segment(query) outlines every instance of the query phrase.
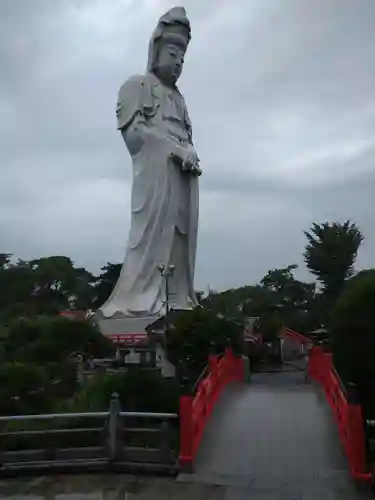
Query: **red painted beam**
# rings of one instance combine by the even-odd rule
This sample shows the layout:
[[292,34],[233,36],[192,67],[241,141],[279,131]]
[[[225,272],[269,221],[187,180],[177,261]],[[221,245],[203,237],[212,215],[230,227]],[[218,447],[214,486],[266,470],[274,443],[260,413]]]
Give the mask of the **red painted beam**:
[[285,334],[286,335],[305,344],[308,343],[312,344],[312,340],[305,336],[291,329],[286,327],[283,331]]

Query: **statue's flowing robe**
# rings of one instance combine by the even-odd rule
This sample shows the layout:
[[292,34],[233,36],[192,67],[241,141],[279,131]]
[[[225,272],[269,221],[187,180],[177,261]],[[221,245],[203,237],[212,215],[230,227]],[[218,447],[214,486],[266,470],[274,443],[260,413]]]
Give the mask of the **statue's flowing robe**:
[[198,224],[198,177],[182,170],[172,158],[171,154],[179,154],[181,149],[192,145],[191,126],[184,100],[178,89],[164,86],[152,72],[145,75],[132,77],[120,88],[117,110],[118,125],[132,158],[133,164],[133,181],[131,199],[131,222],[125,259],[119,279],[110,297],[100,309],[104,317],[129,316],[156,316],[165,312],[165,279],[161,275],[159,266],[175,265],[174,273],[169,279],[169,306],[176,309],[190,309],[198,304],[193,286]]

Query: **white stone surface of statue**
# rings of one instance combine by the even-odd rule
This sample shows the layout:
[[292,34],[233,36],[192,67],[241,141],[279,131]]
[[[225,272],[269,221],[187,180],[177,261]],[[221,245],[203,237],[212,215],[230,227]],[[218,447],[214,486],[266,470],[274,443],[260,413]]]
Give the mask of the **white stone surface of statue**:
[[191,124],[184,99],[176,85],[182,70],[184,57],[190,38],[190,25],[183,7],[175,7],[161,17],[150,41],[147,74],[133,76],[124,83],[119,92],[117,111],[118,126],[132,159],[133,167],[133,181],[131,197],[131,222],[125,259],[118,281],[110,297],[100,310],[104,318],[152,317],[164,314],[166,301],[165,280],[160,271],[160,265],[165,267],[174,266],[174,273],[168,278],[169,292],[169,306],[174,309],[184,310],[193,308],[198,304],[194,289],[194,274],[197,240],[199,196],[198,189],[198,178],[201,173],[198,157],[193,145]]

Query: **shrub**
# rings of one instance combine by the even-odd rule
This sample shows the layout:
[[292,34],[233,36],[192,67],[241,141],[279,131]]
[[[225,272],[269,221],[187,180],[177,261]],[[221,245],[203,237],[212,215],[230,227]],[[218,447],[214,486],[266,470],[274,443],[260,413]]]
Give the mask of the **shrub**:
[[106,411],[110,403],[111,394],[115,392],[119,394],[120,401],[123,411],[160,412],[176,412],[178,409],[178,387],[175,379],[164,379],[158,370],[146,370],[135,367],[127,370],[127,371],[104,375],[99,374],[86,381],[77,391],[72,399],[61,405],[58,410],[63,412],[68,411],[84,412],[85,411]]
[[344,379],[356,382],[369,377],[375,377],[375,317],[374,313],[375,299],[375,270],[367,270],[359,273],[348,282],[343,292],[337,301],[332,312],[330,330],[335,365]]
[[52,410],[53,403],[51,383],[47,374],[43,368],[30,363],[27,364],[17,363],[4,363],[0,368],[0,414],[6,415],[32,413],[44,413]]

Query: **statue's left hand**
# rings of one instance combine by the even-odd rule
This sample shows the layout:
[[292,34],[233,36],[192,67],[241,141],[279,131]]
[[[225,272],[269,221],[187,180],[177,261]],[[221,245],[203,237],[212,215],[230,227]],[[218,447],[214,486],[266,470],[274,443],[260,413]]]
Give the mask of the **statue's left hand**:
[[199,166],[199,159],[194,149],[192,153],[187,155],[184,162],[183,163],[182,167],[182,171],[190,173],[194,175],[198,175],[198,176],[202,174],[202,170]]
[[190,150],[190,147],[187,151],[182,163],[182,170],[187,172],[191,170],[194,166],[195,165],[199,163],[199,159],[195,151],[191,148]]
[[190,170],[190,171],[193,175],[197,175],[198,176],[202,175],[202,170],[199,165],[199,162],[196,162],[192,167]]
[[185,152],[180,155],[173,152],[169,155],[175,164],[180,167],[181,171],[193,175],[198,175],[198,176],[202,174],[202,170],[199,166],[199,159],[194,149],[193,148],[189,149],[182,150]]

